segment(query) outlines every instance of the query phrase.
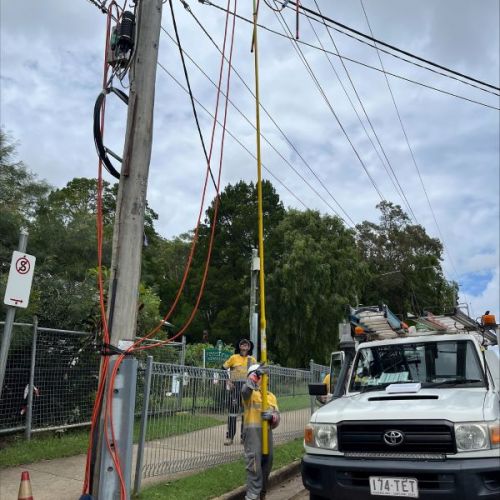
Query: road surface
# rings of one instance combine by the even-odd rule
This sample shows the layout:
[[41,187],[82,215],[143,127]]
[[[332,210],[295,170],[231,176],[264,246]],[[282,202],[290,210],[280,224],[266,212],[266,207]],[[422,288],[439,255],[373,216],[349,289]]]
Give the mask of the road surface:
[[300,473],[298,475],[276,486],[269,491],[266,497],[266,500],[309,500],[309,494],[305,489],[302,483],[302,479]]

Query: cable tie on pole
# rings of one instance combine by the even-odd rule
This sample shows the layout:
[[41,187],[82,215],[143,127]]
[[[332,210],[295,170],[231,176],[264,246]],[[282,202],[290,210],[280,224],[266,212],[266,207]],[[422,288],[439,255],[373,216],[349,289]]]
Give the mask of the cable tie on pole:
[[102,342],[100,350],[99,351],[102,357],[103,356],[124,355],[128,355],[132,352],[128,352],[121,349],[111,344]]

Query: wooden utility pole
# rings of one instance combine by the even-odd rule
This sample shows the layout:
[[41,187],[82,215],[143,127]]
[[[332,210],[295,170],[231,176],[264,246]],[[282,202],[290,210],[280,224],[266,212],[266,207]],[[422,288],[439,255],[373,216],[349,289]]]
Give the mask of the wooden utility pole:
[[[152,146],[153,118],[156,73],[161,25],[162,0],[138,0],[136,12],[137,33],[130,72],[130,88],[125,145],[117,201],[113,239],[110,288],[108,302],[108,323],[111,345],[125,350],[136,337],[139,285],[140,281],[147,185]],[[120,366],[113,392],[113,423],[116,441],[113,445],[118,451],[126,485],[127,499],[130,498],[130,484],[132,453],[132,439],[137,361],[131,357],[127,357]],[[100,455],[94,469],[93,493],[98,500],[108,500],[120,498],[120,484],[114,465],[103,438],[105,429],[101,417],[100,436]],[[110,365],[110,371],[116,359],[112,359]]]

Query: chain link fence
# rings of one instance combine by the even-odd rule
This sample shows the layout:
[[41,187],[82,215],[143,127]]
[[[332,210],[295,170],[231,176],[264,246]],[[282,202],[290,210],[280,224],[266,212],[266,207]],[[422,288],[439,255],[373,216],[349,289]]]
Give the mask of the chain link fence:
[[[40,327],[35,320],[33,324],[23,323],[14,323],[12,339],[8,355],[4,386],[0,400],[0,434],[4,434],[24,431],[28,440],[33,432],[61,429],[89,425],[98,382],[100,359],[94,334],[87,332],[65,330]],[[155,351],[155,358],[166,362],[183,363],[185,358],[185,340],[176,342]],[[136,416],[141,414],[142,402],[145,354],[139,354],[139,362],[136,410]],[[3,332],[4,322],[0,322],[0,339]]]
[[[135,491],[139,491],[141,479],[211,466],[230,461],[242,456],[243,448],[240,438],[242,419],[239,415],[233,444],[225,446],[225,440],[228,429],[228,419],[233,395],[226,371],[220,370],[153,362],[152,358],[146,370],[143,399],[146,403],[143,409],[135,479]],[[311,399],[308,393],[308,385],[313,379],[312,371],[270,366],[269,389],[276,395],[281,413],[281,424],[274,432],[274,443],[281,443],[300,437],[311,413]],[[322,366],[322,371],[329,370]]]
[[310,363],[311,383],[321,383],[326,375],[329,373],[330,369],[328,366],[323,365],[316,363],[312,360],[311,359]]

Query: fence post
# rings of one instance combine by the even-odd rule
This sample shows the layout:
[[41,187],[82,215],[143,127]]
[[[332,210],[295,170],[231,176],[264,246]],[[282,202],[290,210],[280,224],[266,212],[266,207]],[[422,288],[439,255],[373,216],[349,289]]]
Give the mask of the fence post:
[[193,384],[192,403],[192,409],[191,411],[193,415],[194,415],[196,411],[196,407],[197,387],[197,379],[195,378],[193,378]]
[[183,367],[185,365],[186,351],[186,337],[184,336],[182,336],[182,343],[181,352],[180,363]]
[[147,355],[143,394],[143,404],[141,418],[140,431],[137,451],[136,468],[134,482],[134,494],[138,494],[141,486],[142,476],[142,470],[144,458],[144,449],[147,430],[147,426],[149,406],[149,402],[151,386],[153,357]]
[[[315,383],[314,376],[314,361],[312,358],[310,361],[310,383]],[[310,396],[310,400],[311,416],[314,412],[314,406],[315,408],[314,397],[312,396]]]
[[33,316],[33,328],[32,345],[30,365],[30,371],[28,388],[27,403],[26,424],[25,433],[25,437],[28,442],[31,438],[32,428],[33,400],[34,382],[35,371],[36,355],[37,346],[38,326],[38,320],[37,316]]

